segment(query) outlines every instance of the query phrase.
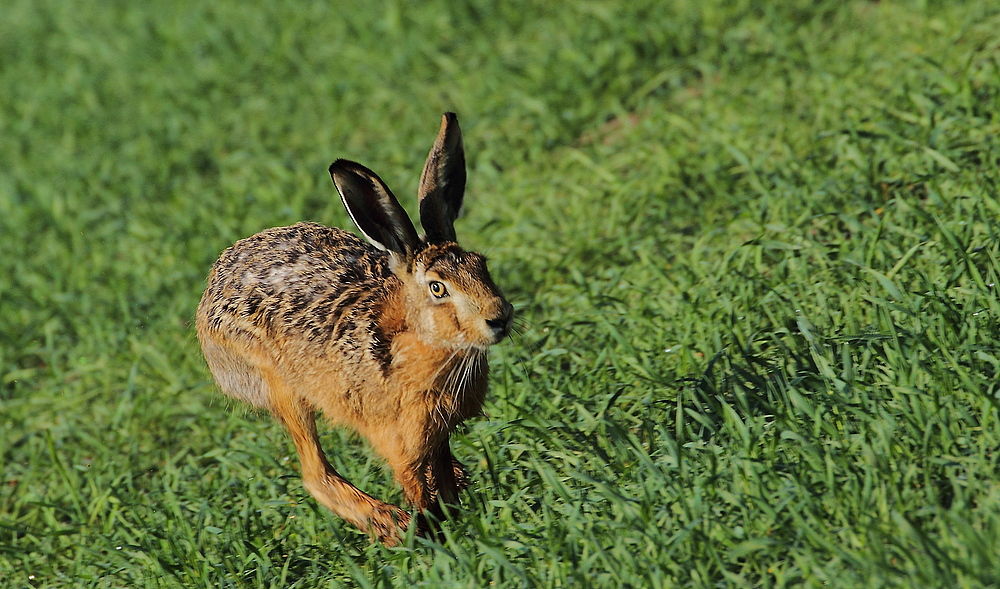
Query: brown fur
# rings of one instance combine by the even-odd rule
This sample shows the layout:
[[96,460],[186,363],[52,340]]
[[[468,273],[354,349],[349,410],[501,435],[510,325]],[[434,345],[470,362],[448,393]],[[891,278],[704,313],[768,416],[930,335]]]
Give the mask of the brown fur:
[[[464,471],[452,455],[448,443],[450,432],[462,421],[480,413],[487,387],[488,367],[486,349],[509,332],[512,309],[490,278],[483,256],[462,250],[454,241],[417,241],[396,217],[395,200],[377,177],[359,165],[338,160],[330,170],[352,215],[375,245],[391,244],[385,252],[347,232],[310,223],[266,230],[227,248],[213,268],[197,314],[197,330],[208,365],[224,393],[270,411],[289,430],[300,457],[304,486],[318,501],[348,521],[390,545],[397,543],[410,521],[409,513],[359,491],[332,468],[318,442],[314,411],[318,409],[332,422],[359,431],[388,462],[409,501],[418,511],[444,516],[439,503],[456,504],[458,491],[467,485]],[[464,157],[454,115],[447,115],[422,177],[421,199],[436,216],[422,219],[428,234],[454,236],[451,226],[460,204],[464,180]],[[352,199],[360,192],[387,211],[383,216],[399,233],[384,233]],[[449,295],[439,300],[428,291],[431,281],[441,281]],[[441,194],[440,187],[458,188],[459,194]],[[456,161],[461,164],[461,177],[455,176]]]

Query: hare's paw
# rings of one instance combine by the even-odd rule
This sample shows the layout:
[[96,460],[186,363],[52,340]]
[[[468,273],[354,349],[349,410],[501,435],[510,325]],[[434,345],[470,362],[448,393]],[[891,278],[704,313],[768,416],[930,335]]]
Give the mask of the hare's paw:
[[[411,516],[400,508],[390,505],[377,509],[369,521],[369,532],[380,542],[388,547],[394,547],[400,545],[404,538],[411,521]],[[419,521],[417,533],[421,533]]]
[[463,465],[453,455],[452,460],[453,475],[455,481],[455,485],[458,491],[464,491],[469,487],[470,483],[467,473]]

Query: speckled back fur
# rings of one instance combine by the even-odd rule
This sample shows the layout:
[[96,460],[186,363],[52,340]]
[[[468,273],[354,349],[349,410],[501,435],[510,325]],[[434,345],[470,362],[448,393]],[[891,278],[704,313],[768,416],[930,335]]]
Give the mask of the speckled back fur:
[[[236,335],[246,337],[247,343],[270,342],[274,345],[294,346],[311,355],[344,354],[352,357],[366,354],[384,366],[388,364],[388,343],[377,329],[377,310],[389,292],[399,288],[399,281],[389,269],[389,256],[351,233],[303,221],[293,226],[269,229],[238,242],[222,254],[213,269],[205,295],[208,327],[217,330],[224,325]],[[367,365],[358,358],[358,366]]]

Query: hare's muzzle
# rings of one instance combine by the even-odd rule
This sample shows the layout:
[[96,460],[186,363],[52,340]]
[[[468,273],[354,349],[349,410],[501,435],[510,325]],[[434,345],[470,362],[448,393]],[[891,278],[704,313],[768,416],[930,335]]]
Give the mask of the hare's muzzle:
[[486,319],[486,322],[493,335],[494,344],[499,342],[509,334],[513,320],[513,306],[508,302],[504,301],[499,314],[495,317],[490,319]]

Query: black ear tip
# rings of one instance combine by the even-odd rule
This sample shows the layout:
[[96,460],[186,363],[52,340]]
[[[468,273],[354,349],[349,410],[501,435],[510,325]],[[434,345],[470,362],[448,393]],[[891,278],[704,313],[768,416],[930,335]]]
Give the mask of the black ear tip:
[[353,174],[363,176],[375,176],[374,172],[373,172],[364,166],[356,162],[342,158],[334,161],[329,167],[329,173],[333,176],[337,174]]
[[444,113],[442,117],[442,128],[458,129],[458,119],[456,113],[448,111]]
[[336,170],[344,170],[352,168],[358,165],[354,162],[342,158],[338,158],[329,166],[329,170],[331,174]]

